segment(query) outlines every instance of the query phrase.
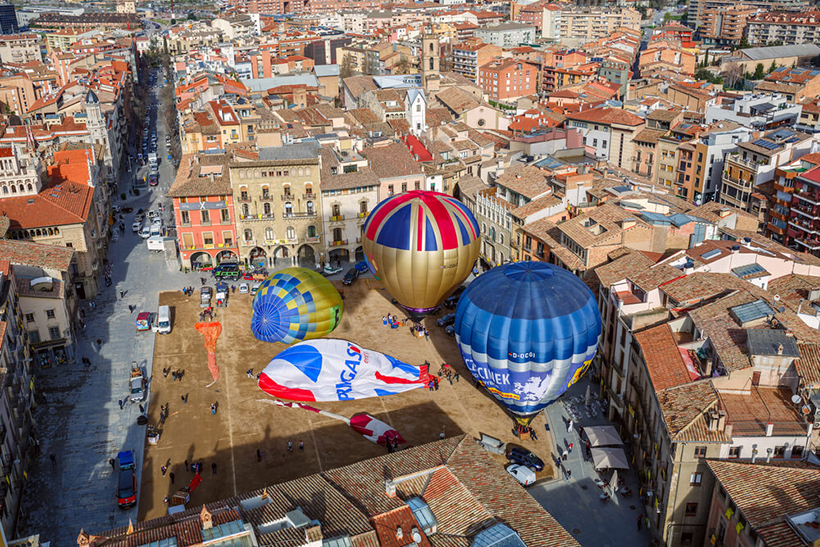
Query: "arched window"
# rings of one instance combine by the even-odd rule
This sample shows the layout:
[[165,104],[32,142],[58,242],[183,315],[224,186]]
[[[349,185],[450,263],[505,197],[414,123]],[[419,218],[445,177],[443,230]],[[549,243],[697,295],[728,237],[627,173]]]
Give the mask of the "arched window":
[[52,236],[53,234],[53,230],[52,228],[48,228],[47,232],[49,236]]
[[287,226],[287,239],[292,240],[296,239],[296,235],[295,228],[291,226]]
[[55,235],[59,235],[60,231],[59,233],[59,228],[54,228],[54,233]]
[[307,213],[311,215],[314,214],[314,205],[312,201],[309,201],[306,203]]
[[3,192],[4,194],[8,194],[9,192],[8,187],[4,185],[3,188]]
[[335,216],[340,216],[340,205],[338,204],[333,204],[332,207],[332,216],[337,217]]
[[288,202],[285,203],[285,216],[287,217],[292,216],[292,203],[288,201]]
[[500,242],[503,246],[504,242],[504,236],[503,234],[499,234],[500,240]]
[[300,168],[297,169],[297,176],[304,176],[304,169],[300,167]]
[[292,196],[291,192],[291,188],[290,185],[284,185],[283,188],[284,194],[286,198],[290,198]]
[[304,175],[307,176],[311,176],[311,169],[310,167],[306,167],[304,170]]
[[266,238],[266,240],[270,240],[269,241],[274,239],[274,231],[272,227],[268,227],[265,232]]
[[16,186],[12,185],[11,188],[11,190],[13,194],[17,193],[17,191]]
[[434,51],[434,44],[431,42],[430,41],[429,48],[430,53],[433,53]]
[[262,186],[262,198],[265,199],[270,199],[270,190],[268,186]]
[[271,205],[269,202],[265,202],[263,206],[263,211],[265,215],[270,215],[271,213]]
[[249,208],[248,204],[242,204],[242,215],[246,217],[249,215]]
[[429,60],[429,68],[430,70],[434,70],[434,60],[435,59],[431,58]]
[[313,193],[313,191],[312,184],[306,184],[305,187],[305,192],[308,197],[311,197]]
[[309,225],[307,228],[307,233],[308,237],[316,237],[316,227],[313,225]]
[[33,187],[31,183],[28,183],[27,185],[27,189],[29,192],[33,191]]

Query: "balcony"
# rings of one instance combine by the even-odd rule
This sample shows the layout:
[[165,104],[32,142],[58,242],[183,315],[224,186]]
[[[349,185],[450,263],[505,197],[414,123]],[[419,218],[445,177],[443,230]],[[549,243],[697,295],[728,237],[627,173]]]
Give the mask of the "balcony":
[[789,225],[790,225],[804,232],[820,235],[820,228],[816,227],[813,223],[798,217],[794,217],[789,220]]
[[283,214],[283,218],[313,218],[317,217],[317,213],[314,211],[309,211],[305,212],[287,212]]
[[345,220],[345,216],[343,215],[334,215],[329,218],[329,222],[341,222]]
[[801,200],[806,201],[815,205],[820,205],[820,193],[801,190],[802,191],[797,191],[792,194]]
[[317,194],[316,194],[312,192],[306,192],[308,193],[305,193],[301,196],[306,200],[312,200],[317,199]]
[[348,244],[348,240],[344,239],[345,240],[335,240],[331,242],[331,246],[335,247],[347,245]]
[[321,242],[321,238],[318,236],[310,236],[306,237],[306,242],[309,243],[319,243]]
[[358,219],[363,219],[367,217],[369,213],[367,212],[362,212],[358,213]]
[[241,245],[244,246],[256,246],[256,241],[252,239],[250,240],[241,240]]
[[802,239],[798,238],[794,238],[794,241],[800,245],[804,246],[810,250],[816,250],[820,249],[820,238]]
[[240,196],[237,200],[238,202],[243,203],[247,203],[251,202],[251,198],[248,196]]
[[295,194],[289,193],[285,193],[280,195],[281,200],[284,201],[291,201],[295,198]]
[[273,199],[273,197],[269,194],[263,194],[261,197],[261,201],[265,202],[272,201]]
[[797,212],[802,215],[812,219],[820,219],[820,206],[816,206],[812,207],[797,205],[792,205],[791,210]]

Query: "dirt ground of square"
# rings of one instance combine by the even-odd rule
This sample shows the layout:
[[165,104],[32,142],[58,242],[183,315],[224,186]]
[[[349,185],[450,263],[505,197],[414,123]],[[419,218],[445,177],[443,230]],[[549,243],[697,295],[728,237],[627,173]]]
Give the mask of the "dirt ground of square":
[[[248,378],[246,371],[260,372],[285,345],[260,342],[251,335],[251,296],[232,294],[228,308],[217,308],[215,320],[224,326],[215,351],[221,375],[213,385],[202,337],[194,328],[200,314],[198,292],[189,298],[179,292],[160,293],[160,303],[172,306],[173,333],[157,337],[150,390],[149,424],[159,425],[160,405],[169,404],[169,415],[161,430],[160,442],[146,446],[140,494],[139,520],[161,517],[167,511],[164,499],[189,482],[193,475],[185,470],[185,462],[202,462],[204,480],[190,498],[193,506],[384,454],[386,450],[362,437],[342,422],[307,411],[274,406],[272,398],[257,387],[256,380]],[[454,339],[434,324],[447,310],[425,320],[430,336],[429,342],[411,335],[408,328],[393,330],[383,326],[382,317],[389,312],[404,316],[374,279],[362,279],[350,288],[336,284],[346,297],[343,320],[330,337],[350,340],[364,347],[385,353],[412,364],[432,363],[432,372],[438,372],[441,363],[450,363],[460,372],[460,380],[451,386],[443,377],[438,392],[420,388],[404,394],[340,403],[314,403],[316,407],[349,417],[364,411],[394,426],[411,446],[437,440],[443,431],[447,437],[463,433],[479,438],[482,432],[514,444],[520,443],[512,434],[512,421],[504,409],[481,388],[475,386],[458,353]],[[534,425],[541,434],[536,442],[526,441],[525,445],[549,462],[551,439],[544,431],[544,418],[539,415]],[[163,375],[163,369],[185,370],[181,382]],[[210,405],[218,402],[218,413],[212,416]],[[293,441],[293,452],[287,452],[287,441]],[[257,462],[257,449],[261,451],[263,460]],[[164,464],[168,468],[165,477],[160,470]],[[543,475],[553,474],[549,464]]]

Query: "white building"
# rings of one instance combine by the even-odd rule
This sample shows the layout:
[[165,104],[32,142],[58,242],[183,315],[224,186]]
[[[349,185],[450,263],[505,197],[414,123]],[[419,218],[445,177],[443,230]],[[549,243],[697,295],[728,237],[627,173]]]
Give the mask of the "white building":
[[490,27],[476,29],[474,35],[485,43],[489,43],[501,47],[516,47],[525,43],[534,43],[537,36],[535,27],[519,23],[509,22]]
[[755,93],[746,95],[728,104],[706,106],[705,123],[712,123],[718,121],[731,121],[758,130],[764,129],[778,125],[794,125],[800,117],[803,106],[788,102],[784,95],[776,94]]
[[423,89],[419,88],[412,88],[407,90],[405,102],[405,115],[411,131],[417,136],[425,133],[427,129],[426,118],[426,113],[427,101]]

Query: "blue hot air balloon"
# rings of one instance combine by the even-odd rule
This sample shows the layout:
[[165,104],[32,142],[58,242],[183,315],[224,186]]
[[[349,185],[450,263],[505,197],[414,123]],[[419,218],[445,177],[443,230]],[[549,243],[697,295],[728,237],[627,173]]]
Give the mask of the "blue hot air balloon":
[[463,358],[472,375],[524,425],[543,409],[559,397],[584,374],[596,353],[602,323],[594,295],[580,279],[562,268],[542,262],[518,262],[497,267],[477,277],[461,295],[457,308],[454,326],[456,339]]

